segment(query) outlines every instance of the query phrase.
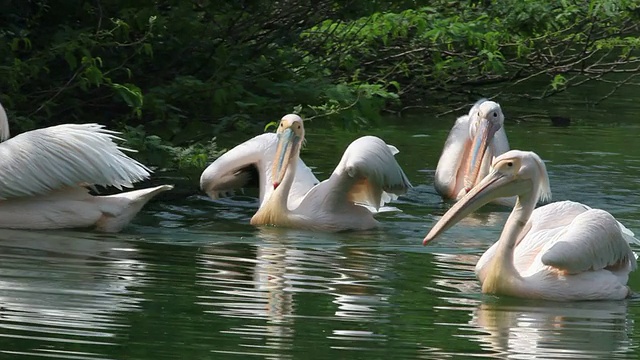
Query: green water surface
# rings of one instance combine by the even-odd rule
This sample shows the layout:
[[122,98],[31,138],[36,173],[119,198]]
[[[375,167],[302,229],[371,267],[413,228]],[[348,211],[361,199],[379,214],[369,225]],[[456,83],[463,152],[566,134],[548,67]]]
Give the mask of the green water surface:
[[[150,204],[123,233],[113,235],[74,231],[29,232],[0,230],[0,359],[56,358],[69,359],[450,359],[478,357],[535,359],[574,358],[640,358],[639,300],[559,303],[482,296],[472,269],[478,258],[498,237],[509,210],[491,205],[447,231],[433,244],[424,248],[420,241],[450,204],[443,203],[433,190],[433,174],[446,136],[455,118],[467,110],[440,118],[424,113],[399,118],[391,117],[375,128],[352,133],[324,127],[320,122],[307,125],[307,144],[302,156],[322,180],[329,175],[349,142],[361,135],[376,134],[400,149],[397,159],[416,188],[393,204],[403,211],[380,214],[381,230],[332,234],[273,228],[255,228],[248,224],[257,204],[251,194],[215,201],[199,196]],[[640,160],[638,104],[630,100],[612,100],[595,109],[576,99],[553,102],[510,103],[499,99],[507,116],[506,129],[512,148],[536,151],[547,163],[554,200],[570,199],[609,211],[634,232],[640,233]],[[562,128],[550,126],[546,114],[571,115],[572,125]],[[631,275],[630,286],[640,292],[640,272]],[[227,147],[245,139],[237,136],[219,139]],[[540,118],[516,121],[517,115],[540,113]]]

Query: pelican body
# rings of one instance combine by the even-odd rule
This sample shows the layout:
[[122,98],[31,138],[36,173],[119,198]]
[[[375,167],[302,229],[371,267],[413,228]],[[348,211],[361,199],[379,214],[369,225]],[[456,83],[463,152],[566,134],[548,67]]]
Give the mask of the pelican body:
[[485,99],[481,99],[473,105],[468,115],[459,117],[449,133],[436,169],[434,185],[437,192],[445,199],[459,199],[488,174],[492,158],[510,150],[504,127],[504,116],[499,104]]
[[125,154],[121,150],[131,150],[119,147],[114,141],[117,133],[107,130],[99,124],[67,124],[29,131],[9,139],[9,124],[4,108],[0,105],[0,190],[0,228],[29,229],[92,228],[106,232],[118,232],[130,221],[152,197],[161,192],[172,189],[172,185],[164,185],[106,196],[90,196],[87,186],[113,186],[119,189],[127,187],[150,176],[150,169]]
[[637,268],[636,257],[628,243],[639,241],[608,212],[571,201],[554,202],[534,210],[537,201],[550,198],[551,194],[545,165],[536,153],[512,150],[496,158],[492,163],[493,170],[447,212],[434,226],[424,240],[425,245],[466,216],[497,197],[517,196],[516,204],[506,223],[499,240],[485,252],[476,265],[475,272],[481,283],[483,293],[508,296],[561,301],[588,300],[618,300],[628,297],[631,291],[626,285],[629,273]]
[[[348,146],[340,162],[329,179],[319,182],[299,158],[299,154],[305,135],[303,121],[298,115],[290,114],[281,118],[275,138],[270,134],[268,148],[250,149],[250,144],[240,144],[246,156],[234,166],[228,164],[239,157],[240,150],[233,148],[234,156],[220,157],[205,170],[201,177],[201,188],[213,197],[239,184],[246,183],[246,168],[248,163],[258,169],[261,192],[260,207],[249,223],[256,225],[267,225],[327,231],[358,230],[370,229],[379,225],[372,215],[382,206],[407,191],[411,184],[394,158],[398,150],[376,137],[367,136],[357,139]],[[275,148],[270,149],[275,139]],[[273,157],[269,160],[265,159],[268,155]]]

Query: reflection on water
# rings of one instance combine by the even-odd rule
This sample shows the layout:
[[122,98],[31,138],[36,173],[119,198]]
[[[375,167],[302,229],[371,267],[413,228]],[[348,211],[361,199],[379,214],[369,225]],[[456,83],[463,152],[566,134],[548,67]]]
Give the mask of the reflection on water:
[[[319,248],[308,248],[287,239],[292,231],[265,228],[258,235],[259,245],[238,247],[232,250],[227,246],[208,246],[199,255],[199,284],[210,290],[199,297],[199,304],[205,306],[207,312],[243,320],[222,332],[229,334],[235,334],[249,351],[245,353],[238,350],[216,349],[215,352],[250,354],[262,353],[267,358],[284,358],[290,348],[296,322],[309,320],[329,324],[328,328],[314,335],[332,339],[330,347],[337,349],[360,349],[359,341],[376,341],[380,347],[387,337],[372,330],[361,330],[359,325],[369,322],[384,323],[386,316],[382,309],[388,305],[389,289],[382,287],[383,276],[390,264],[387,255],[374,254],[359,248],[344,248],[335,246]],[[312,303],[327,297],[333,305],[320,309],[313,308]],[[274,356],[273,349],[278,349],[280,356]]]
[[292,293],[285,290],[290,287],[291,281],[287,273],[287,267],[293,265],[287,256],[286,247],[270,246],[259,247],[254,250],[246,246],[240,247],[236,250],[220,247],[210,246],[203,249],[198,255],[198,284],[208,289],[212,288],[211,292],[198,296],[198,303],[206,308],[213,308],[205,311],[225,317],[231,317],[247,320],[222,330],[223,334],[236,334],[247,343],[238,344],[248,350],[243,351],[235,349],[236,343],[229,349],[222,347],[213,351],[221,353],[231,352],[247,355],[261,353],[268,359],[289,358],[281,353],[290,348],[290,338],[293,333],[292,327],[294,308]]
[[[480,292],[481,288],[474,272],[476,264],[482,255],[499,237],[501,230],[508,215],[508,212],[490,212],[484,213],[475,213],[462,220],[454,227],[429,246],[434,248],[432,266],[439,271],[432,276],[434,285],[427,288],[440,294],[440,298],[452,305],[464,305],[475,304],[476,298]],[[440,216],[433,219],[436,223]]]
[[[139,299],[129,287],[140,286],[145,270],[145,264],[133,258],[137,250],[125,243],[113,238],[101,238],[97,235],[62,232],[58,235],[23,231],[1,230],[0,238],[0,338],[12,339],[8,342],[0,341],[0,353],[69,358],[76,356],[88,358],[104,358],[103,346],[116,344],[115,336],[125,325],[118,321],[118,313],[138,310]],[[80,353],[74,350],[78,344],[90,345],[92,350]]]
[[[640,335],[633,322],[640,317],[640,301],[589,303],[550,303],[483,296],[473,270],[478,259],[498,238],[509,212],[503,207],[488,205],[447,231],[428,247],[421,246],[421,239],[452,204],[441,200],[433,190],[433,172],[454,116],[448,119],[393,120],[391,125],[372,131],[400,149],[397,159],[416,187],[392,205],[404,211],[379,214],[381,230],[331,234],[249,226],[249,220],[256,208],[255,196],[248,194],[214,202],[203,196],[150,204],[123,234],[95,234],[79,232],[25,232],[0,230],[0,359],[48,357],[71,359],[216,359],[220,358],[313,359],[364,359],[553,358],[638,358],[637,343]],[[639,125],[585,126],[577,114],[569,128],[560,129],[533,123],[508,124],[507,131],[512,148],[536,150],[546,161],[555,200],[571,199],[608,210],[633,231],[640,234],[640,147],[635,146]],[[308,132],[318,141],[310,141],[303,158],[322,173],[329,174],[344,148],[356,135],[318,128]],[[640,292],[640,272],[630,277],[630,287]],[[505,103],[502,108],[516,111]],[[414,137],[415,132],[430,136]]]
[[625,356],[633,346],[628,335],[633,332],[633,321],[627,317],[627,301],[603,302],[580,302],[568,305],[548,302],[527,304],[527,301],[488,301],[481,303],[473,313],[470,323],[479,333],[468,338],[479,342],[486,351],[496,357],[514,359],[551,359],[558,358],[599,359]]

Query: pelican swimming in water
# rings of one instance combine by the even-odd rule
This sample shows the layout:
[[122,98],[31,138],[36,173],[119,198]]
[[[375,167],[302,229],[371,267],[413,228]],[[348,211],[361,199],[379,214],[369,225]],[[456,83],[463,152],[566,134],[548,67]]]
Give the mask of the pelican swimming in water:
[[99,124],[65,124],[26,132],[10,139],[8,119],[4,107],[0,106],[0,228],[29,229],[94,228],[100,231],[111,232],[120,231],[152,197],[161,192],[172,189],[172,185],[164,185],[106,196],[92,196],[86,187],[101,186],[127,187],[150,176],[150,169],[124,154],[115,142],[117,133],[105,129]]
[[[275,151],[267,150],[264,146],[258,149],[243,149],[250,154],[233,166],[231,156],[216,164],[215,160],[203,173],[201,179],[201,188],[210,195],[233,188],[233,185],[245,183],[247,178],[243,169],[252,164],[259,168],[259,173],[262,199],[258,210],[251,220],[252,225],[268,225],[328,231],[355,230],[370,229],[378,225],[370,208],[377,210],[387,202],[406,192],[412,186],[393,156],[398,150],[388,145],[379,138],[371,136],[361,137],[350,144],[330,178],[319,183],[299,159],[299,155],[305,133],[302,119],[298,115],[288,114],[281,119],[275,137]],[[265,153],[271,155],[273,160],[268,161],[264,158]],[[302,177],[298,177],[298,170],[303,170]],[[248,146],[245,142],[243,148]]]
[[437,192],[445,199],[460,199],[476,184],[489,173],[490,164],[493,158],[509,150],[509,145],[504,128],[504,116],[499,104],[485,99],[481,99],[473,105],[468,115],[459,117],[448,136],[436,168],[434,185]]
[[499,240],[483,254],[476,265],[475,272],[481,283],[483,293],[560,301],[587,300],[609,300],[624,299],[632,292],[626,285],[629,273],[637,268],[636,257],[628,243],[639,241],[608,212],[570,201],[556,202],[534,209],[538,201],[551,196],[548,177],[545,165],[536,153],[512,150],[496,158],[492,164],[493,170],[450,209],[434,226],[423,241],[425,245],[466,216],[497,197],[517,196],[517,202],[505,225]]
[[[205,169],[201,175],[200,182],[201,189],[212,199],[219,199],[234,194],[236,190],[240,189],[257,187],[259,191],[259,201],[261,205],[265,198],[269,198],[274,189],[272,184],[269,180],[272,176],[272,170],[278,144],[278,135],[274,133],[263,133],[238,145],[220,156]],[[300,201],[309,190],[320,182],[300,158],[296,162],[297,167],[295,179],[292,185],[288,200],[289,208],[297,207]]]

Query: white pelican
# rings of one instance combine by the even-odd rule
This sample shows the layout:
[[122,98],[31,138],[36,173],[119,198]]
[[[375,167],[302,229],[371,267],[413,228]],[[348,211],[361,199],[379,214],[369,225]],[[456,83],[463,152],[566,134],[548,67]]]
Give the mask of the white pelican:
[[[246,141],[229,150],[219,157],[206,168],[201,175],[200,182],[200,188],[214,200],[234,193],[236,189],[255,187],[259,187],[259,197],[260,205],[273,191],[273,184],[268,180],[272,178],[273,164],[279,137],[274,133],[264,133]],[[298,158],[295,180],[292,186],[288,201],[289,207],[297,207],[300,201],[309,190],[320,182],[302,160]]]
[[626,285],[629,273],[637,268],[635,255],[629,246],[629,242],[637,242],[632,233],[607,212],[570,201],[555,202],[534,210],[537,201],[551,196],[548,177],[544,163],[536,153],[512,150],[496,158],[492,163],[493,171],[452,207],[434,226],[424,240],[425,245],[466,216],[498,196],[517,196],[517,202],[507,221],[499,239],[478,261],[475,271],[481,283],[483,293],[560,301],[587,300],[623,299],[630,295],[630,290]]
[[485,99],[481,99],[473,105],[468,115],[459,117],[448,136],[436,169],[434,185],[437,192],[445,199],[459,199],[484,177],[489,173],[492,158],[509,150],[509,145],[504,128],[504,116],[499,104]]
[[8,120],[4,108],[0,105],[0,200],[0,228],[28,229],[95,228],[100,231],[111,232],[120,231],[152,197],[161,192],[172,189],[172,185],[164,185],[106,196],[91,196],[85,186],[113,186],[117,188],[132,187],[132,183],[148,178],[150,174],[145,166],[124,154],[114,141],[116,133],[105,129],[99,124],[65,124],[26,132],[10,139]]
[[[354,230],[370,229],[378,225],[370,208],[377,210],[385,203],[406,192],[411,185],[406,176],[394,158],[397,150],[380,139],[372,136],[361,137],[350,144],[330,178],[319,183],[299,159],[300,148],[304,140],[304,129],[302,120],[298,115],[288,114],[281,119],[276,135],[276,146],[271,163],[266,162],[262,156],[251,155],[226,171],[217,171],[218,176],[223,177],[247,166],[247,163],[257,163],[260,169],[261,201],[260,207],[251,220],[252,225],[269,225],[329,231]],[[201,188],[210,194],[229,189],[231,185],[246,182],[246,176],[232,176],[227,179],[217,180],[211,167],[218,169],[224,167],[216,161],[201,176]],[[269,149],[261,148],[254,151],[248,149],[246,153],[272,153]],[[298,169],[303,170],[302,178],[298,178]],[[223,161],[230,161],[232,157]]]

